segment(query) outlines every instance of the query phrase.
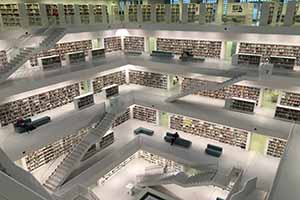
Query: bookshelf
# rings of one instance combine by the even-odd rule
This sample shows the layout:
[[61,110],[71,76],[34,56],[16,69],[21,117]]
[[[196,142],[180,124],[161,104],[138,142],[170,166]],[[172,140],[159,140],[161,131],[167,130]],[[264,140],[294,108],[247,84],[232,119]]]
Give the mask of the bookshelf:
[[166,14],[166,9],[164,4],[156,4],[155,13],[156,11],[156,21],[157,23],[166,22],[165,18]]
[[25,5],[27,13],[29,24],[29,26],[42,26],[42,21],[40,8],[38,3],[26,3]]
[[158,73],[142,71],[132,70],[130,70],[129,73],[129,82],[132,84],[142,85],[145,86],[150,87],[163,89],[167,89],[167,75]]
[[68,24],[75,24],[75,10],[74,5],[70,4],[65,4],[63,5],[64,9],[65,23]]
[[294,107],[300,107],[300,93],[284,92],[281,96],[280,101],[280,105],[282,105]]
[[130,119],[130,108],[127,108],[126,111],[116,118],[112,125],[112,128],[116,127],[124,123]]
[[300,66],[300,46],[289,45],[269,44],[255,43],[251,43],[241,42],[239,45],[239,53],[253,54],[257,54],[262,56],[261,61],[263,63],[268,63],[270,59],[271,55],[273,57],[279,56],[280,57],[289,57],[296,58],[295,64]]
[[30,153],[25,156],[25,159],[27,167],[29,171],[32,171],[50,162],[63,155],[68,153],[85,137],[88,132],[88,128],[85,128],[80,130],[78,134],[66,136],[51,144],[45,146],[36,151]]
[[94,93],[98,93],[102,92],[102,89],[107,86],[115,84],[120,85],[122,85],[126,83],[126,74],[125,70],[121,70],[123,71],[120,71],[112,73],[95,78],[95,79],[92,84],[93,85],[93,89]]
[[250,132],[217,124],[200,120],[173,114],[170,118],[170,128],[180,131],[182,131],[194,135],[211,139],[223,143],[238,147],[242,149],[247,149],[248,145],[248,139]]
[[0,73],[3,72],[5,72],[7,70],[8,66],[8,62],[7,55],[5,50],[0,50]]
[[81,24],[90,24],[89,7],[89,5],[78,5],[79,7],[80,20]]
[[21,19],[20,12],[18,4],[0,4],[0,11],[2,19],[3,25],[9,27],[20,27],[21,25]]
[[[237,97],[246,99],[255,100],[258,104],[260,93],[260,88],[247,86],[234,84],[228,87],[223,88],[216,91],[210,91],[204,90],[197,93],[195,94],[198,95],[206,96],[208,97],[220,99],[224,99],[233,97]],[[183,91],[188,90],[192,87],[199,85],[207,84],[209,81],[192,78],[190,78],[184,77],[183,81],[181,86]]]
[[143,52],[145,48],[144,45],[144,37],[132,36],[126,36],[124,39],[124,50],[127,51],[132,51]]
[[77,51],[79,52],[75,52],[67,53],[67,59],[69,64],[76,64],[80,63],[85,62],[85,52],[83,51]]
[[273,63],[274,68],[279,68],[289,70],[293,70],[296,62],[296,57],[291,57],[275,56],[270,56],[270,60],[269,61],[272,65]]
[[181,55],[183,51],[184,50],[188,50],[195,56],[209,57],[216,58],[220,58],[222,43],[221,41],[214,41],[194,40],[174,39],[161,38],[157,38],[157,50],[170,52]]
[[287,140],[282,139],[278,138],[271,138],[268,140],[268,144],[266,154],[274,157],[278,157],[278,158],[282,157],[283,154],[286,146],[287,144]]
[[190,23],[196,22],[198,19],[197,14],[199,14],[199,6],[198,4],[190,3],[192,4],[188,4],[188,8],[186,9],[188,9],[187,14],[188,18],[187,16],[187,21]]
[[237,55],[237,60],[235,64],[242,65],[246,65],[259,66],[260,64],[261,59],[261,55],[249,54],[237,54],[236,57]]
[[106,99],[107,98],[111,98],[109,97],[117,96],[119,93],[119,85],[117,84],[112,84],[114,85],[110,85],[103,88],[101,89],[104,91]]
[[180,5],[178,4],[172,4],[171,7],[171,23],[176,23],[180,22]]
[[108,52],[118,51],[122,50],[121,39],[121,37],[107,37],[109,38],[104,38],[104,43],[105,51]]
[[137,6],[138,5],[134,4],[132,5],[128,5],[128,16],[129,22],[136,22],[138,21]]
[[59,25],[60,23],[59,15],[58,6],[57,4],[46,4],[46,12],[48,20],[49,25]]
[[243,112],[248,113],[253,113],[256,105],[256,101],[254,100],[245,99],[236,97],[231,97],[230,99],[226,99],[225,106],[228,109],[235,111]]
[[39,65],[38,60],[38,59],[43,57],[54,56],[59,55],[59,53],[58,49],[54,48],[54,49],[45,50],[40,52],[39,53],[34,55],[31,57],[30,58],[30,63],[32,67],[37,66]]
[[136,105],[134,106],[133,107],[133,118],[136,119],[143,121],[145,121],[149,123],[157,124],[157,110],[150,108],[137,105]]
[[105,49],[103,48],[96,48],[98,49],[94,49],[90,50],[90,53],[89,54],[93,61],[94,60],[100,59],[105,57]]
[[48,70],[55,69],[62,67],[62,65],[61,60],[59,55],[51,55],[53,56],[49,56],[40,58],[41,62],[41,65],[44,70]]
[[145,22],[151,22],[151,5],[142,5],[142,21]]
[[[95,19],[95,23],[104,23],[104,21],[103,14],[104,16],[103,10],[103,6],[101,5],[94,5],[93,12]],[[108,16],[107,9],[106,11],[106,16]]]
[[138,153],[137,157],[140,158],[144,159],[144,160],[149,162],[149,163],[157,165],[163,168],[164,167],[166,166],[167,168],[167,170],[174,171],[182,171],[184,168],[184,166],[180,164],[173,161],[174,160],[169,160],[155,154],[150,153],[146,151],[140,150]]
[[275,113],[275,118],[283,120],[296,122],[299,123],[300,121],[300,108],[298,107],[294,107],[281,105],[277,105]]
[[64,87],[38,94],[6,103],[0,105],[0,120],[1,126],[5,126],[11,123],[14,123],[21,116],[24,118],[30,117],[35,115],[64,105],[73,102],[74,98],[80,94],[79,85],[78,83],[70,85]]
[[205,4],[206,8],[206,23],[211,23],[215,21],[216,9],[216,5],[212,3],[207,3]]
[[80,96],[75,97],[74,99],[74,103],[75,109],[80,110],[91,106],[95,104],[94,98],[94,94],[92,93],[88,93]]

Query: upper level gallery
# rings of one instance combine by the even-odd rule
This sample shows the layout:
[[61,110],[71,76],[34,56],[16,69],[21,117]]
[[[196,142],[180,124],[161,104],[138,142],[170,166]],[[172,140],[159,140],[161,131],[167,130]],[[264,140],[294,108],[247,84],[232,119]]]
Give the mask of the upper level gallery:
[[261,1],[246,3],[230,3],[226,1],[209,1],[213,3],[202,3],[198,4],[194,3],[184,4],[186,3],[172,4],[149,4],[143,1],[142,4],[130,4],[121,5],[117,2],[105,1],[58,1],[31,1],[40,3],[25,3],[17,1],[1,1],[0,8],[0,28],[5,31],[8,28],[26,28],[43,27],[51,25],[56,26],[93,25],[108,25],[109,28],[116,24],[137,25],[137,27],[142,27],[149,24],[169,26],[175,25],[179,28],[178,24],[185,25],[193,25],[193,27],[202,27],[207,25],[221,27],[225,26],[232,27],[239,26],[255,28],[263,26],[271,28],[296,28],[300,23],[300,3],[293,1],[289,1],[284,3]]

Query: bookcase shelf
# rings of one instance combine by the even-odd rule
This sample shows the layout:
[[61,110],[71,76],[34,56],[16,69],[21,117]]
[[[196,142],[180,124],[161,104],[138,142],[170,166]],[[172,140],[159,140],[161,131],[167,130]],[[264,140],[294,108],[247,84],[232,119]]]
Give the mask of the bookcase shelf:
[[120,71],[112,73],[95,78],[95,79],[92,84],[93,84],[93,89],[94,93],[98,93],[102,92],[102,89],[107,86],[115,84],[120,85],[122,85],[126,83],[126,74],[125,70],[121,70],[123,71]]
[[124,50],[127,51],[132,51],[143,52],[144,50],[144,37],[130,36],[126,36],[124,39]]
[[182,116],[178,115],[171,115],[170,120],[170,128],[174,129],[195,135],[202,137],[208,138],[223,143],[228,144],[239,147],[243,149],[247,149],[248,136],[250,133],[246,131],[234,128],[227,127],[222,125],[215,124],[213,123],[200,120]]
[[25,5],[27,13],[29,24],[29,26],[42,26],[42,21],[41,17],[39,4],[31,3],[26,3]]
[[255,100],[244,99],[242,98],[233,97],[229,99],[226,99],[225,107],[226,107],[231,110],[236,111],[248,113],[253,113],[255,108],[256,102]]
[[59,25],[60,23],[60,18],[58,9],[58,5],[56,4],[46,4],[46,11],[49,24],[50,25]]
[[0,105],[0,120],[1,126],[5,126],[11,123],[13,123],[21,116],[25,118],[30,117],[35,115],[64,105],[73,102],[74,98],[80,94],[79,89],[79,84],[78,83],[70,85],[64,87],[42,93],[6,103]]
[[152,72],[139,71],[135,70],[130,70],[129,73],[129,82],[132,84],[142,85],[145,86],[150,87],[163,89],[167,89],[167,75],[163,74],[156,73]]
[[58,68],[62,67],[61,59],[59,55],[51,55],[53,56],[49,56],[41,58],[41,64],[43,69],[45,70],[49,70]]
[[75,109],[80,110],[91,106],[95,104],[94,99],[94,94],[92,93],[88,93],[80,96],[78,96],[74,98],[74,103]]
[[250,65],[259,66],[260,64],[261,59],[261,55],[249,54],[237,54],[237,64],[240,65]]
[[216,5],[212,3],[207,3],[205,4],[206,8],[206,23],[211,23],[215,21],[216,9]]
[[93,10],[95,19],[95,23],[104,23],[104,19],[103,16],[105,13],[107,17],[108,16],[108,12],[106,8],[105,11],[106,13],[103,12],[103,6],[101,5],[94,5],[94,6]]
[[104,43],[105,51],[108,52],[118,51],[122,50],[121,39],[121,37],[107,37],[109,38],[104,38]]
[[176,161],[169,160],[157,155],[150,153],[146,151],[141,150],[139,151],[138,152],[138,158],[141,158],[151,163],[159,166],[163,168],[163,167],[167,167],[167,170],[174,171],[182,171],[184,168],[184,166],[180,164],[175,162]]
[[299,123],[300,121],[300,108],[298,107],[294,107],[281,105],[277,105],[275,113],[275,118],[282,119],[282,120],[291,121]]
[[90,40],[83,40],[81,41],[77,41],[62,43],[57,43],[53,49],[46,50],[39,53],[35,55],[30,58],[30,62],[31,66],[37,66],[38,64],[38,58],[43,57],[55,55],[60,55],[61,59],[61,60],[65,60],[65,56],[68,52],[69,53],[80,51],[84,51],[86,57],[88,55],[88,51],[92,49],[92,41]]
[[156,11],[156,21],[157,23],[166,22],[165,18],[166,14],[166,9],[164,4],[156,4],[155,13]]
[[149,123],[157,124],[157,110],[150,108],[137,105],[136,105],[134,106],[133,107],[133,118],[136,119],[143,121],[145,121]]
[[268,140],[268,144],[266,154],[274,157],[278,157],[278,158],[282,157],[283,154],[286,146],[287,144],[287,140],[282,139],[278,138],[271,138]]
[[270,57],[280,57],[295,58],[295,63],[296,65],[300,65],[300,46],[289,45],[269,44],[255,43],[251,43],[241,42],[239,46],[239,53],[252,54],[257,54],[262,56],[261,61],[262,63],[266,63],[270,62]]
[[137,5],[135,4],[131,5],[129,5],[128,8],[128,16],[129,22],[136,22],[138,21],[137,12]]
[[[235,84],[228,87],[223,88],[216,91],[210,91],[204,90],[197,93],[195,94],[198,95],[207,96],[212,98],[223,99],[229,98],[236,97],[247,99],[254,100],[258,103],[260,94],[260,88],[253,87]],[[188,90],[193,87],[205,84],[209,81],[192,78],[190,78],[184,77],[182,84],[182,90],[184,91]]]
[[195,4],[191,3],[192,4],[188,4],[188,14],[187,12],[188,16],[187,21],[190,23],[196,22],[198,20],[197,17],[197,13],[199,13],[199,4]]
[[106,99],[107,98],[109,98],[115,96],[119,94],[119,86],[118,84],[115,84],[107,86],[102,89],[104,91]]
[[280,104],[281,105],[282,105],[294,107],[300,107],[300,93],[285,92],[281,95]]
[[5,50],[0,50],[0,75],[2,72],[6,72],[8,69],[8,62],[7,55]]
[[68,153],[85,137],[88,132],[88,128],[85,128],[80,130],[78,134],[66,136],[51,144],[45,146],[36,151],[30,153],[25,156],[25,159],[27,167],[29,171],[32,171],[50,162],[63,155]]
[[79,51],[77,52],[67,53],[69,63],[71,64],[75,64],[85,62],[85,52],[83,51]]
[[220,58],[222,43],[221,41],[214,41],[194,40],[174,39],[161,38],[157,38],[157,50],[170,52],[181,55],[182,54],[184,50],[189,51],[195,56],[209,57],[216,58]]
[[105,57],[105,50],[104,48],[100,48],[98,49],[94,49],[90,50],[91,52],[91,56],[92,60],[95,60],[100,59]]
[[288,57],[274,56],[270,56],[270,58],[269,62],[274,65],[274,68],[280,68],[289,70],[293,70],[296,63],[296,57]]
[[112,125],[113,128],[118,126],[122,124],[130,119],[130,108],[127,108],[126,111],[116,118]]
[[64,10],[65,20],[66,24],[75,24],[75,10],[74,5],[70,4],[64,4],[63,7],[64,5]]
[[143,22],[151,22],[151,5],[142,5],[142,18]]
[[79,7],[80,20],[81,24],[90,24],[89,8],[89,6],[87,5],[78,5]]
[[21,21],[20,12],[18,4],[0,4],[0,11],[2,18],[3,25],[9,27],[16,27],[14,26],[20,27],[21,25]]

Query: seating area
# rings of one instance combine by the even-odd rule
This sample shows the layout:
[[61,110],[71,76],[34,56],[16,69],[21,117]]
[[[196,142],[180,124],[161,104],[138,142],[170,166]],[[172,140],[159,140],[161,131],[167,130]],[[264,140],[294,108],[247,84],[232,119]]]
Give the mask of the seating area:
[[152,56],[159,57],[164,57],[169,58],[174,57],[174,54],[172,52],[158,51],[152,51],[150,55]]
[[211,144],[207,144],[207,149],[206,147],[205,152],[209,155],[216,157],[220,157],[222,155],[223,149],[222,147],[216,146]]
[[135,128],[134,133],[135,135],[144,134],[150,136],[152,136],[154,133],[154,131],[146,128],[140,127],[136,129]]
[[180,55],[179,59],[184,62],[189,62],[187,61],[192,62],[204,62],[205,60],[205,58],[203,57],[194,56],[193,54],[187,51],[185,51]]
[[14,125],[15,132],[20,133],[28,132],[33,130],[40,126],[41,126],[50,122],[51,120],[52,119],[48,116],[47,116],[40,118],[33,121],[29,118],[24,120],[22,119],[18,120]]
[[192,142],[188,140],[181,138],[180,137],[178,134],[179,133],[173,133],[167,132],[164,138],[165,141],[169,143],[171,143],[171,145],[177,145],[185,148],[189,148],[191,146]]

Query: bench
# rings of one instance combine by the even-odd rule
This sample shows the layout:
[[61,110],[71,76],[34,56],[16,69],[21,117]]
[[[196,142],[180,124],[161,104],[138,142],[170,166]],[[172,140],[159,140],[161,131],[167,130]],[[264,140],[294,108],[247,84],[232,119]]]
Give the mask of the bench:
[[35,120],[31,122],[31,125],[35,128],[36,128],[45,124],[46,124],[51,121],[51,118],[48,116],[46,116]]
[[220,157],[222,154],[223,148],[221,147],[210,144],[207,144],[207,149],[206,147],[205,152],[209,155],[216,157]]
[[223,198],[217,197],[216,200],[225,200]]
[[150,55],[150,56],[163,57],[169,57],[167,58],[171,57],[175,57],[174,56],[172,52],[158,51],[152,51]]
[[[178,137],[176,140],[175,138],[174,145],[177,145],[185,148],[189,148],[191,146],[192,142],[188,140]],[[174,140],[175,136],[175,132],[174,134],[169,132],[168,131],[164,137],[164,140],[169,143],[170,143]]]
[[40,118],[33,121],[29,118],[24,120],[24,124],[22,125],[17,124],[17,123],[14,124],[14,128],[17,133],[22,133],[34,130],[35,129],[38,127],[43,125],[46,124],[51,121],[51,118],[49,116],[45,116],[45,117]]
[[135,128],[134,132],[136,135],[141,134],[143,134],[151,136],[155,133],[153,132],[155,131],[141,127],[140,127],[136,129]]

